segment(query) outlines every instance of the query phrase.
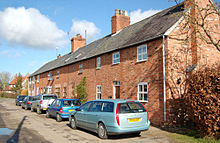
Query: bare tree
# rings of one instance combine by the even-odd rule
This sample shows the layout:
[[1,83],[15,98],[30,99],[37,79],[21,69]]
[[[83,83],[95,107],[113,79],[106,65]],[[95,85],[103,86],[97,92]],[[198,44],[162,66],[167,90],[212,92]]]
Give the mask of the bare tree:
[[12,78],[10,73],[8,72],[0,72],[0,89],[4,89],[8,84],[11,79]]
[[[190,5],[180,14],[184,17],[185,23],[184,27],[186,28],[189,27],[191,28],[193,33],[195,34],[196,39],[200,40],[206,43],[207,45],[215,47],[220,53],[220,32],[218,20],[220,16],[220,11],[219,6],[220,8],[220,3],[216,1],[217,2],[211,1],[208,5],[204,6],[201,6],[201,4],[196,2],[194,1],[196,0],[184,0],[187,1]],[[168,0],[177,4],[178,4],[183,1],[181,0]],[[183,39],[186,41],[190,40],[188,36],[187,39]]]

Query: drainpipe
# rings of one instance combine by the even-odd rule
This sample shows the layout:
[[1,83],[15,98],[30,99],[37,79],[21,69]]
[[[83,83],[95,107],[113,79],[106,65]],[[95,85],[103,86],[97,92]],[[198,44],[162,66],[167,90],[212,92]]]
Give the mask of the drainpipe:
[[165,72],[165,35],[163,35],[163,48],[162,50],[163,54],[163,84],[164,98],[164,121],[166,121],[166,80],[165,75],[166,77]]

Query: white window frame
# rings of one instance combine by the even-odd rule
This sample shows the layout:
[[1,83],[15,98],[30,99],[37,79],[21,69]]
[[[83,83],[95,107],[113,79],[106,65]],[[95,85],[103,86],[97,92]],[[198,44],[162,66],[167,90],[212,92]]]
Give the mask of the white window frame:
[[[116,64],[120,63],[120,52],[116,52],[112,54],[112,64]],[[118,53],[118,58],[116,58],[116,56]],[[118,61],[117,62],[117,60],[118,60]]]
[[[148,59],[147,50],[147,48],[148,50],[147,45],[140,45],[142,46],[138,46],[137,49],[137,62],[147,61],[146,60]],[[142,49],[146,48],[146,52],[142,52],[145,51]],[[141,49],[141,53],[139,53],[139,49]],[[146,59],[144,59],[144,55],[146,55]],[[139,59],[139,56],[141,56],[141,59]]]
[[77,73],[82,73],[83,71],[83,64],[79,64],[79,72]]
[[96,99],[101,99],[101,85],[97,85],[96,90]]
[[52,72],[50,71],[48,74],[48,80],[53,80]]
[[101,67],[101,57],[98,57],[97,60],[97,68],[95,69],[100,69]]
[[37,75],[37,83],[39,83],[39,81],[40,75]]
[[[148,83],[146,82],[142,82],[138,84],[138,93],[137,97],[138,101],[143,102],[148,102]],[[147,94],[147,100],[144,100],[144,95],[141,100],[139,97],[141,97],[139,95],[141,94]],[[143,86],[143,88],[142,86],[143,91],[140,91],[139,87],[140,85]],[[147,91],[144,91],[144,86],[145,85],[147,85]]]

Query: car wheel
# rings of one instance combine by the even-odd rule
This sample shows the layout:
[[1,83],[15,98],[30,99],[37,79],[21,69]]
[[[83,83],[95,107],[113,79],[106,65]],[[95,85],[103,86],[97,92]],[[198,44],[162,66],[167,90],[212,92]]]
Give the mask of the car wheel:
[[28,110],[28,106],[26,104],[25,106],[25,110]]
[[39,106],[37,109],[37,113],[40,114],[41,114],[41,111]]
[[70,125],[72,129],[76,129],[77,127],[76,126],[76,122],[75,117],[71,117],[70,120]]
[[62,120],[61,116],[59,116],[61,115],[57,113],[56,120],[57,122],[61,122]]
[[50,115],[48,111],[46,111],[46,118],[50,118]]
[[34,108],[32,106],[31,108],[31,112],[34,112]]
[[107,131],[103,123],[100,123],[98,126],[98,136],[102,139],[107,139],[108,138]]

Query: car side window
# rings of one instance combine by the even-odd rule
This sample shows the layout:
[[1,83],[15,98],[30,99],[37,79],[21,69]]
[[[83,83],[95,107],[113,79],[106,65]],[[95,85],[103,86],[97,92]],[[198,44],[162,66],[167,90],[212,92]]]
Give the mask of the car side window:
[[91,109],[90,107],[89,112],[100,112],[102,106],[102,102],[95,102],[91,105]]
[[104,112],[113,112],[114,104],[113,102],[104,102],[102,106],[102,107],[101,111]]
[[81,111],[83,111],[87,112],[88,111],[90,106],[92,102],[87,102],[89,103],[86,103],[80,107]]
[[54,100],[51,105],[51,106],[55,106],[57,100]]

